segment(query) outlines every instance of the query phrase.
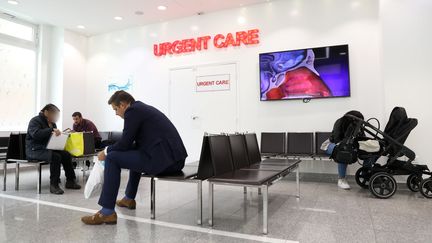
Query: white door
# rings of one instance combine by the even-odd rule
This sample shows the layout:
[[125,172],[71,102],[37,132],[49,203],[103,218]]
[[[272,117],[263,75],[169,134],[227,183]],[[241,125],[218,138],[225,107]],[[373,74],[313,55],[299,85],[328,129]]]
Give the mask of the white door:
[[237,93],[236,64],[225,64],[221,65],[201,66],[181,69],[175,69],[170,71],[170,118],[180,133],[189,155],[187,161],[189,162],[199,160],[203,135],[205,132],[214,134],[225,133],[232,133],[237,131]]

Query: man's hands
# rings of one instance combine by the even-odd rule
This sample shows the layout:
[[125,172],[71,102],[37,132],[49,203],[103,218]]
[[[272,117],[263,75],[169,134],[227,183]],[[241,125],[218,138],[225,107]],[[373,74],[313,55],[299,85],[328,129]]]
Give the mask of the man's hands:
[[55,136],[60,136],[61,135],[61,131],[58,129],[54,128],[53,130],[53,134],[55,134]]
[[98,154],[98,160],[101,161],[105,161],[106,157],[105,152],[104,151],[100,151]]

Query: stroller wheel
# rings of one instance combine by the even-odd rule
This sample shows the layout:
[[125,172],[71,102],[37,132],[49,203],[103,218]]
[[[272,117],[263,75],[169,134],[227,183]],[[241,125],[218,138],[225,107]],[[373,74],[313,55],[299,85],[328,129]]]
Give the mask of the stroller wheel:
[[420,191],[423,196],[427,198],[432,198],[432,178],[428,178],[428,179],[423,180],[420,186]]
[[358,169],[355,175],[355,179],[357,184],[361,187],[365,189],[369,188],[369,181],[371,176],[371,172],[370,168],[364,167],[362,167]]
[[373,174],[370,180],[369,184],[369,188],[372,194],[376,197],[381,199],[385,199],[389,198],[394,195],[397,189],[397,184],[393,176],[388,173],[384,172],[380,172]]
[[407,179],[407,185],[408,189],[412,191],[412,192],[416,192],[420,191],[420,185],[423,179],[416,174],[411,174]]

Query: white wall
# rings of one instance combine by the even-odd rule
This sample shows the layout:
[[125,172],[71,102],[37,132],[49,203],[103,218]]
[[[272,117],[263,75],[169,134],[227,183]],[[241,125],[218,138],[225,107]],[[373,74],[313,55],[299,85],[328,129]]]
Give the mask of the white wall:
[[[303,1],[285,1],[285,0],[197,16],[90,37],[88,57],[86,99],[89,116],[104,130],[121,129],[122,124],[106,104],[109,94],[106,90],[106,79],[110,76],[124,76],[132,74],[135,79],[134,95],[139,99],[155,106],[167,113],[168,107],[168,93],[169,69],[184,66],[224,62],[238,62],[239,100],[239,131],[326,131],[331,130],[334,120],[350,109],[359,109],[368,117],[372,116],[382,119],[384,111],[384,101],[380,70],[379,3],[374,0],[361,1],[358,5],[346,0],[324,1],[309,0]],[[322,100],[314,100],[307,104],[297,101],[259,102],[259,82],[258,53],[265,52],[331,45],[349,44],[352,97]],[[259,27],[261,44],[256,46],[218,50],[211,48],[207,51],[185,55],[158,58],[153,55],[153,44],[161,42],[193,37],[246,30]],[[239,16],[246,20],[245,24],[238,23]],[[197,26],[199,31],[193,31],[191,26]]]
[[[431,6],[428,0],[381,0],[352,0],[314,1],[281,0],[272,2],[186,18],[89,37],[86,68],[83,65],[83,52],[86,47],[82,38],[75,39],[75,46],[78,50],[67,74],[65,87],[86,78],[85,89],[77,104],[66,109],[81,109],[87,117],[95,121],[100,130],[120,130],[123,122],[114,116],[113,112],[106,102],[110,95],[106,87],[110,80],[133,76],[135,81],[132,93],[138,99],[158,107],[164,112],[168,111],[169,69],[185,66],[225,62],[237,62],[238,66],[240,131],[330,131],[334,121],[349,109],[358,109],[368,117],[376,117],[385,123],[392,108],[397,105],[405,106],[411,116],[419,118],[420,124],[407,142],[422,159],[427,156],[426,140],[430,134],[427,127],[431,120],[428,96],[427,69],[430,65],[431,43]],[[313,100],[307,105],[300,101],[260,102],[258,86],[258,53],[272,51],[340,44],[350,45],[350,63],[352,98]],[[261,44],[257,46],[216,50],[212,47],[208,51],[169,57],[156,58],[153,54],[153,44],[165,41],[251,29],[260,28]],[[330,172],[336,168],[319,162],[308,165],[311,171]],[[65,92],[64,101],[71,102],[77,100],[75,93]],[[75,78],[74,71],[86,69],[86,76],[81,73]],[[238,17],[245,18],[245,23],[238,23]]]
[[[107,93],[100,91],[106,88],[105,81],[108,76],[133,74],[136,82],[136,97],[167,111],[168,101],[168,69],[188,65],[194,65],[223,62],[238,62],[238,75],[240,88],[240,129],[252,131],[274,130],[301,131],[330,130],[335,119],[351,108],[362,110],[366,116],[382,117],[384,110],[379,58],[380,52],[378,10],[378,2],[374,0],[362,1],[358,7],[352,7],[351,2],[346,0],[326,1],[279,1],[172,21],[154,25],[139,27],[92,37],[89,41],[87,97],[88,102],[95,105],[89,106],[89,112],[107,129],[119,128],[122,124],[106,122],[113,114],[106,105]],[[259,94],[258,53],[279,50],[340,44],[350,44],[352,98],[315,100],[305,105],[301,101],[259,102]],[[257,46],[225,50],[211,50],[193,54],[159,58],[153,56],[153,43],[168,41],[206,34],[226,33],[258,27],[261,31],[261,44]],[[236,19],[241,16],[246,19],[246,24],[240,26]],[[200,29],[197,33],[190,30],[195,24]],[[297,9],[297,15],[291,16],[293,9]],[[157,38],[149,37],[153,33],[157,33]]]
[[432,160],[430,160],[430,145],[429,140],[432,135],[431,129],[432,121],[431,97],[432,81],[430,72],[432,65],[432,1],[426,0],[382,0],[380,5],[381,9],[383,58],[382,67],[385,85],[385,104],[387,116],[394,106],[402,106],[406,108],[409,116],[418,118],[419,124],[409,137],[406,144],[415,151],[418,157],[417,160],[422,163],[427,162],[431,169],[432,166]]
[[78,111],[82,112],[84,117],[87,115],[84,111],[86,106],[86,97],[84,94],[87,92],[84,90],[86,83],[87,57],[87,46],[88,38],[70,31],[65,31],[64,38],[64,49],[63,84],[63,103],[62,112],[63,122],[62,120],[63,129],[68,128],[72,128],[72,120],[71,116],[73,112]]

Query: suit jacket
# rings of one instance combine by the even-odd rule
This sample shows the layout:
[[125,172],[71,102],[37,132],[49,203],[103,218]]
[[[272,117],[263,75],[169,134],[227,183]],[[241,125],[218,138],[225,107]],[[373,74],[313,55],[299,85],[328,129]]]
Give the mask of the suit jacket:
[[177,163],[184,163],[185,158],[188,156],[185,147],[177,130],[168,118],[161,112],[152,106],[136,101],[131,104],[129,108],[125,111],[124,118],[124,127],[121,139],[113,145],[107,148],[108,153],[112,151],[126,151],[134,149],[138,150],[145,160],[150,162],[154,173],[162,172],[167,168]]
[[53,128],[58,128],[54,122],[52,129],[48,124],[47,120],[43,113],[39,113],[39,115],[32,118],[29,123],[27,131],[26,140],[26,154],[28,159],[48,160],[50,156],[50,151],[46,149],[49,139],[53,131]]

